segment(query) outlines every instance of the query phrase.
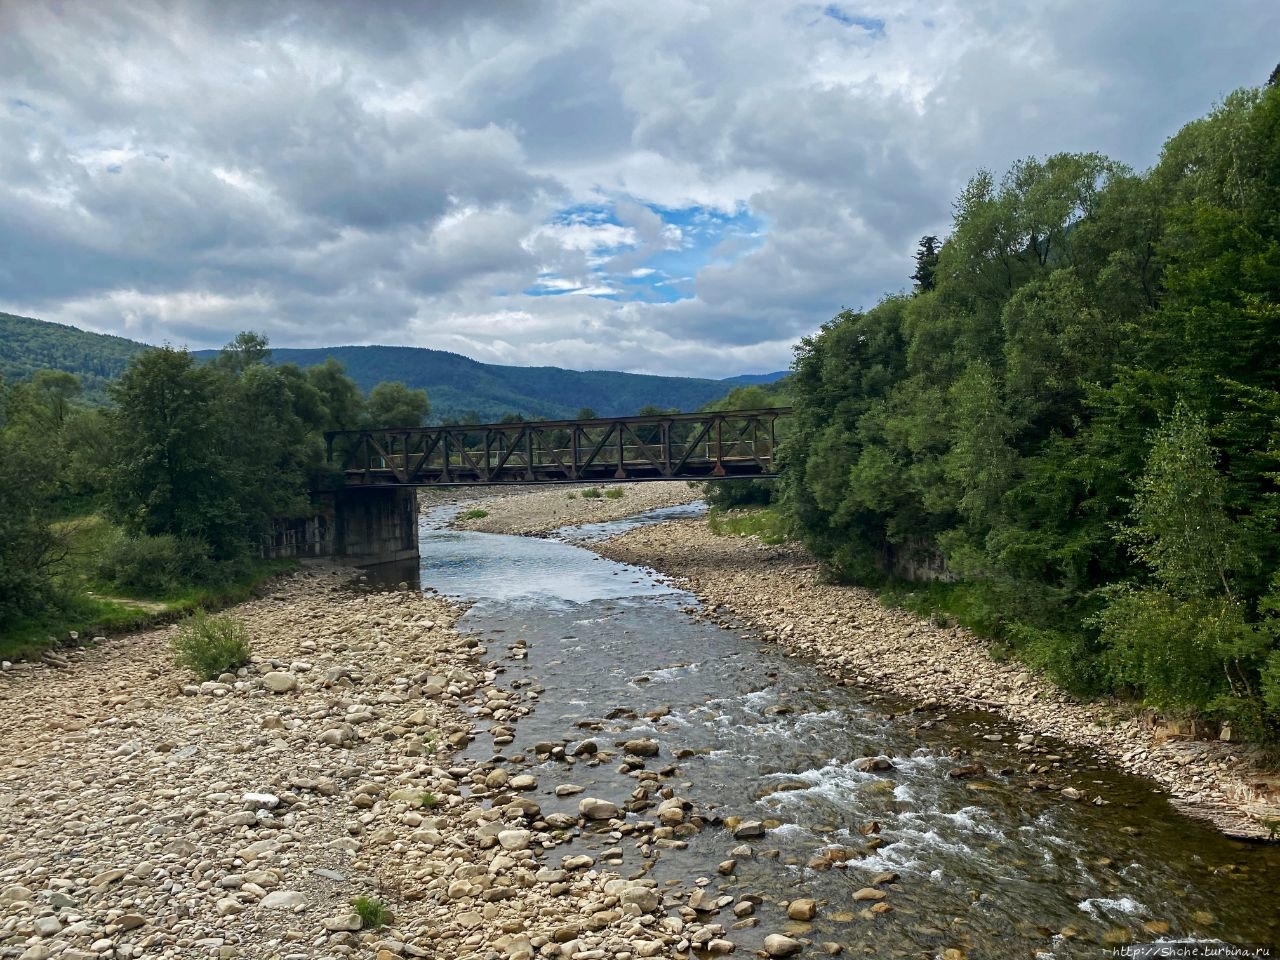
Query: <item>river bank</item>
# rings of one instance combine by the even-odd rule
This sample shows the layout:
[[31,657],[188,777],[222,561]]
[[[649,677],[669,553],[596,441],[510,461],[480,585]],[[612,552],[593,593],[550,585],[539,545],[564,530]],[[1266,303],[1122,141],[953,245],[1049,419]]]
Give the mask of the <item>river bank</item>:
[[496,486],[419,491],[419,504],[426,508],[448,503],[464,503],[478,511],[484,511],[484,516],[460,516],[450,524],[456,528],[480,532],[530,536],[545,534],[565,525],[610,521],[662,508],[695,502],[702,498],[702,490],[685,481],[649,481],[633,483],[553,485],[542,487],[505,488]]
[[[1080,701],[1017,664],[994,661],[986,643],[961,628],[935,626],[908,613],[883,607],[871,591],[826,583],[817,562],[800,545],[765,546],[755,539],[714,536],[702,520],[685,520],[632,531],[591,549],[615,561],[652,567],[699,596],[715,621],[752,628],[763,638],[812,657],[841,682],[909,698],[923,705],[985,710],[1007,717],[1031,734],[1047,736],[1096,751],[1124,770],[1150,778],[1167,789],[1175,806],[1235,837],[1265,838],[1272,833],[1270,821],[1280,817],[1280,777],[1257,768],[1248,746],[1189,737],[1178,723],[1149,723],[1132,705]],[[1052,787],[1056,764],[1028,750],[1025,762]]]
[[[0,757],[0,956],[25,960],[195,956],[261,958],[492,956],[526,960],[544,948],[563,956],[656,956],[668,950],[651,881],[623,881],[581,856],[564,863],[557,852],[588,820],[547,816],[525,794],[534,784],[499,761],[463,758],[477,716],[495,727],[518,720],[537,693],[494,687],[499,667],[479,641],[453,630],[460,606],[410,591],[358,593],[349,570],[311,563],[265,596],[226,611],[247,623],[255,650],[253,664],[216,682],[198,683],[174,667],[168,647],[174,626],[134,633],[0,672],[0,724],[7,745]],[[384,927],[358,915],[352,904],[363,897],[386,906]]]

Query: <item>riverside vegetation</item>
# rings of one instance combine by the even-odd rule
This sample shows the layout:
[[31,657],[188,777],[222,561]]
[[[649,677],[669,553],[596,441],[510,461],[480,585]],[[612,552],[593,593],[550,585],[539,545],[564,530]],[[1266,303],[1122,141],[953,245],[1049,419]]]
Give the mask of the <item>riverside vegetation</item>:
[[14,656],[47,645],[49,634],[138,625],[164,615],[245,599],[253,584],[290,564],[255,560],[255,548],[275,519],[302,515],[308,510],[308,492],[330,484],[322,437],[323,430],[423,423],[430,407],[425,392],[396,383],[380,383],[365,397],[335,361],[303,371],[291,365],[270,366],[266,339],[244,332],[212,362],[200,364],[190,353],[165,347],[139,353],[107,388],[111,405],[97,408],[80,402],[82,383],[66,371],[39,371],[29,380],[0,386],[0,654]]
[[912,603],[952,613],[1076,692],[1128,691],[1165,710],[1191,711],[1273,743],[1280,732],[1280,365],[1280,87],[1240,91],[1169,139],[1155,168],[1141,175],[1094,153],[1019,162],[1001,179],[980,172],[957,198],[951,236],[922,240],[912,293],[890,296],[868,311],[844,311],[799,345],[789,386],[795,409],[785,453],[781,508],[803,542],[845,580],[884,586],[895,573],[933,571],[934,584],[915,588]]

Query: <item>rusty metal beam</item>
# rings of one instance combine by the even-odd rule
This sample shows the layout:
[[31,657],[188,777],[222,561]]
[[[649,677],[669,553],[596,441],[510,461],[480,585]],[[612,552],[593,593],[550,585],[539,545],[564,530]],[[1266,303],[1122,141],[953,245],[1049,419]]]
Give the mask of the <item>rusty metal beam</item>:
[[405,428],[328,432],[325,436],[329,462],[339,467],[347,486],[420,486],[578,482],[607,482],[615,480],[704,479],[776,476],[776,421],[790,413],[789,407],[754,410],[439,427]]

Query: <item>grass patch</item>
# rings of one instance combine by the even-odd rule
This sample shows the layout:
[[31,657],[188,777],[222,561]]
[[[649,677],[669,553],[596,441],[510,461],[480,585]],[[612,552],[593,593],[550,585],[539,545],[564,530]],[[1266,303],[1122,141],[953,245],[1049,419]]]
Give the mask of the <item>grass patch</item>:
[[391,911],[378,899],[362,895],[355,898],[352,903],[353,908],[361,920],[365,928],[377,929],[386,925],[391,920]]
[[102,580],[99,562],[105,548],[120,537],[118,528],[100,516],[91,515],[60,521],[54,528],[65,540],[66,552],[53,571],[56,596],[42,615],[15,623],[0,638],[0,658],[15,659],[33,656],[67,639],[72,632],[82,637],[140,629],[191,614],[198,610],[214,610],[251,599],[260,583],[297,568],[295,560],[250,560],[213,572],[223,576],[217,582],[179,584],[160,591],[149,592],[125,587]]
[[571,500],[577,499],[578,495],[576,491],[567,491],[566,499]]
[[435,794],[429,791],[421,794],[419,801],[421,807],[425,809],[433,809],[439,805],[439,797]]
[[623,498],[625,495],[625,490],[620,487],[611,487],[604,491],[604,497],[608,499],[615,500]]
[[[903,609],[931,622],[934,626],[945,627],[960,625],[985,638],[1000,637],[1004,623],[999,611],[993,606],[987,593],[981,587],[961,582],[916,582],[893,580],[878,590],[881,601],[886,605]],[[991,652],[996,659],[1006,659],[1012,651],[999,641],[995,641]]]
[[252,652],[244,622],[227,616],[210,617],[200,610],[185,623],[172,640],[171,645],[179,665],[187,668],[202,680],[213,680],[223,673],[232,671],[248,663]]
[[721,536],[756,537],[766,544],[780,544],[791,539],[785,517],[778,508],[768,508],[727,510],[713,509],[708,513],[708,526],[712,533]]
[[467,511],[460,516],[460,520],[476,520],[486,518],[489,514],[488,510],[476,508]]
[[585,499],[599,499],[603,497],[602,491],[598,488],[589,488],[581,491],[581,497]]

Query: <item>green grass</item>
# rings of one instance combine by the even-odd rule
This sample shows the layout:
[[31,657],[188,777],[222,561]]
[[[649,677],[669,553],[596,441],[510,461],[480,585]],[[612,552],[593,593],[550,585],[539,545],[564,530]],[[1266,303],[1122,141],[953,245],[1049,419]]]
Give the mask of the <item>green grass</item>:
[[353,908],[361,920],[365,928],[376,929],[383,927],[388,923],[391,917],[391,912],[380,900],[362,895],[355,898],[352,903]]
[[711,532],[719,536],[757,537],[765,544],[778,544],[790,540],[786,519],[781,510],[775,507],[765,507],[753,509],[736,509],[730,510],[712,509],[708,515],[708,525]]
[[1010,651],[995,639],[1001,635],[1003,623],[999,610],[993,606],[987,593],[981,586],[962,582],[916,582],[893,580],[881,587],[878,592],[881,600],[885,605],[903,609],[942,627],[960,625],[976,634],[993,640],[992,654],[999,659]]
[[625,496],[625,490],[619,487],[611,487],[604,491],[604,497],[614,500],[620,499]]
[[602,491],[598,488],[589,488],[581,491],[581,497],[585,499],[599,499],[603,497]]
[[485,509],[476,508],[467,511],[460,516],[460,520],[473,520],[482,519],[488,516],[489,512]]
[[439,803],[439,798],[436,794],[429,792],[423,792],[419,799],[421,807],[428,809],[434,809]]
[[124,632],[178,619],[199,610],[214,610],[248,600],[262,582],[297,568],[294,560],[250,560],[239,566],[226,581],[215,584],[188,584],[158,595],[147,595],[102,582],[97,575],[97,559],[105,545],[117,535],[117,528],[99,515],[91,515],[60,521],[55,528],[66,537],[67,552],[54,568],[55,599],[42,616],[18,622],[0,636],[0,657],[10,660],[33,656],[68,638],[73,631],[83,638],[100,634]]

